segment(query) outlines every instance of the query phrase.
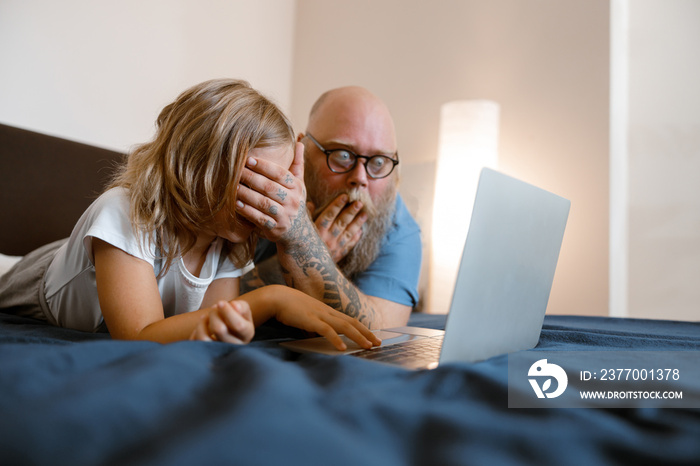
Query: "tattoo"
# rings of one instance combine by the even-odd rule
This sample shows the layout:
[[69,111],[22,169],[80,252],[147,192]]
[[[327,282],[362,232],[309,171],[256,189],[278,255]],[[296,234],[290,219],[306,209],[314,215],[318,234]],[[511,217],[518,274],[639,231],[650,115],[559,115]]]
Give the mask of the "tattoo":
[[[368,327],[376,320],[376,310],[365,300],[361,299],[357,289],[338,269],[331,257],[326,245],[321,239],[309,217],[300,211],[299,215],[293,220],[292,225],[285,239],[285,245],[282,252],[291,259],[295,269],[299,270],[305,277],[321,277],[322,289],[314,291],[309,289],[302,289],[308,294],[315,295],[326,304],[335,309],[357,319]],[[286,281],[289,286],[294,286],[294,278],[289,270],[282,270]],[[297,280],[297,283],[309,284],[314,282],[307,280]]]
[[288,184],[292,184],[294,179],[292,175],[291,174],[287,174],[285,179],[285,183]]
[[274,284],[280,284],[284,285],[285,281],[278,261],[276,257],[272,257],[256,265],[254,269],[243,276],[240,281],[240,294],[246,293],[267,285]]
[[273,221],[267,220],[266,220],[264,225],[268,230],[272,230],[275,226],[275,224]]
[[278,213],[278,207],[274,205],[270,207],[269,212],[273,215],[277,215]]
[[330,222],[331,221],[327,219],[323,219],[325,220],[322,220],[321,225],[323,228],[327,228],[329,226]]
[[341,231],[337,228],[334,228],[331,232],[332,236],[336,237],[339,236],[340,232]]
[[240,294],[243,294],[261,287],[267,284],[261,280],[258,271],[257,267],[241,277],[239,286]]
[[281,200],[283,201],[285,200],[287,196],[287,192],[281,189],[279,189],[277,193],[277,197]]

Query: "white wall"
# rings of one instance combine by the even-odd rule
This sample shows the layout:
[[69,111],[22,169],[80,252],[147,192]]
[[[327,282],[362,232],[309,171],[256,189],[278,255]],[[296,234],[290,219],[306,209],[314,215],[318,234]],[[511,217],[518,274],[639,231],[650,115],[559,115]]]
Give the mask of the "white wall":
[[[157,112],[188,85],[219,76],[242,77],[279,102],[302,130],[311,104],[322,91],[344,84],[363,84],[385,99],[396,117],[403,169],[401,190],[429,241],[434,165],[437,149],[439,105],[453,99],[493,99],[501,104],[501,169],[571,198],[572,210],[550,304],[550,313],[607,314],[608,291],[608,172],[609,0],[294,0],[126,0],[119,2],[88,0],[1,0],[0,5],[0,122],[19,126],[122,151],[150,137]],[[628,281],[623,292],[631,316],[698,319],[700,307],[700,196],[698,192],[700,115],[700,74],[697,47],[700,42],[700,3],[696,0],[630,0],[629,110],[629,192],[625,189],[629,233],[625,235]]]
[[635,317],[700,320],[700,85],[700,3],[696,0],[634,0],[629,2],[629,169],[628,316]]
[[[608,314],[608,226],[609,0],[355,0],[303,0],[298,3],[291,116],[298,127],[303,129],[311,104],[321,92],[340,85],[355,84],[366,86],[386,101],[396,120],[402,168],[401,193],[421,224],[426,240],[430,240],[430,225],[435,159],[437,154],[439,105],[454,99],[490,99],[501,105],[500,169],[564,196],[572,200],[572,208],[549,307],[551,313]],[[464,199],[454,199],[456,212]]]
[[122,151],[151,137],[159,110],[186,88],[203,80],[221,77],[244,78],[289,111],[291,96],[292,43],[296,2],[287,0],[60,0],[1,0],[0,12],[0,122],[43,132]]

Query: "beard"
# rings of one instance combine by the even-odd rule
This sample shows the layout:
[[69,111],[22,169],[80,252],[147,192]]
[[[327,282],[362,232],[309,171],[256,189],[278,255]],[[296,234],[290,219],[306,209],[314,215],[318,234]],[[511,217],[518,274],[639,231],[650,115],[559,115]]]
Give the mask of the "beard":
[[349,199],[348,204],[356,200],[362,201],[363,206],[362,211],[367,212],[368,218],[362,227],[362,234],[358,242],[343,259],[338,262],[338,267],[347,278],[351,279],[357,274],[366,270],[372,264],[379,254],[382,242],[393,223],[397,190],[396,183],[388,183],[386,189],[376,201],[372,199],[367,191],[355,188],[344,190],[331,191],[314,171],[312,167],[307,165],[305,171],[305,179],[309,200],[316,206],[320,206],[313,213],[314,221],[324,209],[341,194],[346,193]]

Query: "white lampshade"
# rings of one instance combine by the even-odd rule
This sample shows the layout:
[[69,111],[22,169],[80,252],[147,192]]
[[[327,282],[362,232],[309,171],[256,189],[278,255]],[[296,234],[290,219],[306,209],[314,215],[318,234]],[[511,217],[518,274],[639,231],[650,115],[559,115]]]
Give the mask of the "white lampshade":
[[449,309],[459,264],[467,233],[480,172],[483,167],[497,168],[498,144],[499,106],[495,102],[483,100],[452,101],[441,106],[439,143],[433,208],[432,231],[428,292],[428,304],[425,311],[436,313],[446,313]]

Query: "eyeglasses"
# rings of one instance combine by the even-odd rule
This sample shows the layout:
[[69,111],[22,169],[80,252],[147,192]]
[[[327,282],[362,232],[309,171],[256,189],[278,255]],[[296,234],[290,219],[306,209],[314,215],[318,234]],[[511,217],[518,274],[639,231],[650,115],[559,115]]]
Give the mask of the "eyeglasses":
[[359,155],[347,149],[337,149],[327,150],[311,135],[307,131],[306,135],[326,156],[328,168],[335,173],[346,173],[351,171],[356,167],[358,159],[365,159],[365,168],[368,176],[373,179],[379,179],[384,178],[390,175],[399,161],[388,156],[380,155],[369,156]]

